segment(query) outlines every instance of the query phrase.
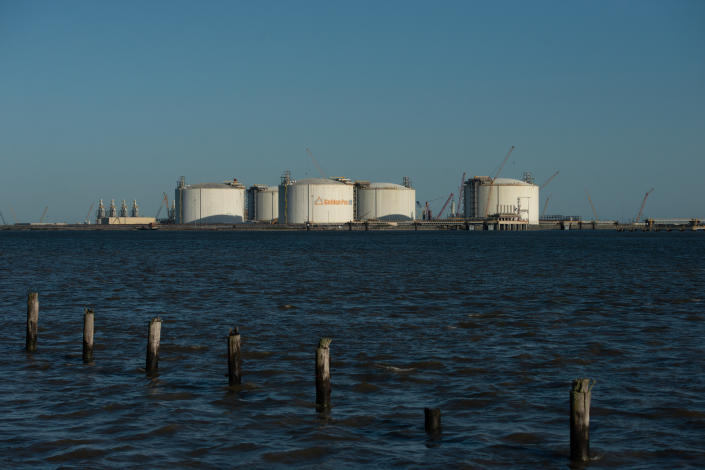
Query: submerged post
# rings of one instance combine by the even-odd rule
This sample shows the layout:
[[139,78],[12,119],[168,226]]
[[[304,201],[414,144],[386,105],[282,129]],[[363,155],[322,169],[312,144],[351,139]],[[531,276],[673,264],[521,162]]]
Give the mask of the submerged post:
[[158,369],[159,347],[162,320],[157,316],[150,321],[149,327],[146,362],[146,370],[147,374],[155,373]]
[[329,346],[333,339],[324,337],[320,339],[318,347],[316,351],[316,404],[318,409],[326,409],[330,408],[331,385],[330,370],[330,353]]
[[570,395],[570,448],[571,460],[584,462],[589,460],[589,424],[590,412],[591,390],[595,382],[588,378],[579,378],[573,380]]
[[38,314],[39,310],[38,293],[34,292],[28,293],[27,306],[26,342],[26,352],[35,352],[37,348],[38,322]]
[[236,326],[230,332],[228,338],[228,369],[229,385],[241,384],[241,348],[240,335]]
[[440,433],[441,429],[441,410],[438,408],[424,408],[425,422],[425,432],[432,435]]
[[83,362],[88,363],[93,362],[94,338],[94,310],[91,308],[85,308],[84,313],[83,338]]

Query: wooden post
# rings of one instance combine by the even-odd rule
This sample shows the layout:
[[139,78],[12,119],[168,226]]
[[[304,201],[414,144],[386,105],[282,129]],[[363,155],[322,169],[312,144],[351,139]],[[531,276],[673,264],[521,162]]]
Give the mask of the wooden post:
[[26,344],[26,352],[35,352],[37,348],[38,322],[39,305],[38,298],[38,293],[33,292],[28,293],[27,306]]
[[329,346],[333,339],[324,337],[320,339],[318,347],[316,351],[316,404],[318,409],[326,409],[330,408],[331,385],[330,368],[330,353]]
[[235,328],[231,329],[228,338],[228,369],[229,385],[241,384],[241,348],[240,335],[236,326]]
[[570,395],[570,446],[571,460],[584,462],[589,460],[589,425],[591,394],[591,390],[595,382],[588,378],[579,378],[573,380]]
[[83,362],[88,363],[93,362],[94,338],[94,310],[91,308],[85,308],[84,313],[83,338]]
[[441,430],[441,410],[438,408],[424,408],[425,422],[425,429],[426,433],[431,434],[439,434]]
[[149,327],[146,361],[146,370],[147,374],[152,374],[158,370],[159,348],[161,328],[162,321],[158,316],[150,320]]

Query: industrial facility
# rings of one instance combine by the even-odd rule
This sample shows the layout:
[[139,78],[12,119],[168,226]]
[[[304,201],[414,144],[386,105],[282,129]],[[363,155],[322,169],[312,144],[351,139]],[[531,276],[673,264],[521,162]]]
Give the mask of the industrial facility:
[[245,222],[245,186],[235,179],[224,183],[206,183],[187,185],[183,176],[177,183],[177,187],[175,191],[175,218],[177,224],[233,224]]
[[513,220],[534,225],[539,223],[539,187],[530,182],[507,178],[491,178],[487,176],[475,176],[464,183],[464,217],[470,219],[485,219],[489,217],[496,217],[508,220]]
[[102,199],[100,199],[96,214],[96,224],[105,225],[139,225],[155,223],[157,218],[147,217],[140,217],[139,210],[136,200],[133,200],[132,207],[128,214],[128,207],[125,199],[122,201],[119,213],[114,201],[116,200],[112,199],[107,213]]

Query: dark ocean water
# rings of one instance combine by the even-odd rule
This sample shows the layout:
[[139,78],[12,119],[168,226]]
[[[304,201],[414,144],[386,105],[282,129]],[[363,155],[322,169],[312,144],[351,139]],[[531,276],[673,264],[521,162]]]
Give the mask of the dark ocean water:
[[[593,377],[590,468],[702,468],[705,457],[705,233],[533,232],[495,233],[454,232],[252,233],[142,232],[0,232],[0,461],[2,467],[297,468],[569,468],[569,383],[576,377]],[[315,412],[314,361],[316,344],[321,336],[331,336],[332,410],[328,416]],[[227,333],[236,324],[242,333],[244,384],[237,389],[228,388],[226,359]],[[147,324],[155,314],[163,319],[159,375],[149,379],[144,372]],[[24,353],[27,290],[37,289],[40,301],[38,353]],[[81,359],[83,306],[95,307],[95,364],[84,365]],[[423,407],[442,408],[443,436],[430,440],[423,431]]]

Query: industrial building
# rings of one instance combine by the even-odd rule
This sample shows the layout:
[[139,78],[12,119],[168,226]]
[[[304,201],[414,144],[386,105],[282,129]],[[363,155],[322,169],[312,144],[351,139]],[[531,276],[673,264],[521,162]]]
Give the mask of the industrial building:
[[135,199],[133,204],[128,216],[128,209],[126,200],[123,200],[120,208],[119,213],[115,204],[115,199],[111,200],[107,216],[102,198],[100,199],[96,215],[96,224],[107,225],[142,225],[156,223],[156,218],[152,217],[139,217],[139,208]]
[[356,220],[405,221],[415,220],[415,203],[416,191],[409,185],[400,185],[392,183],[380,183],[356,182],[355,186],[356,192]]
[[235,179],[225,183],[206,183],[187,185],[183,176],[177,183],[177,187],[175,191],[175,216],[177,224],[232,224],[245,222],[245,186]]
[[350,222],[354,220],[354,184],[345,178],[313,178],[296,181],[291,178],[290,173],[286,172],[279,187],[279,224],[301,224],[305,223],[320,224],[337,224]]
[[279,209],[279,188],[274,186],[261,185],[257,184],[248,188],[247,196],[248,210],[247,212],[248,220],[259,222],[267,222],[272,223],[278,219]]
[[477,176],[467,180],[464,185],[464,214],[467,219],[481,219],[489,217],[498,217],[506,220],[513,219],[534,225],[539,223],[539,186],[530,182],[507,178],[497,178],[493,179],[487,176]]

